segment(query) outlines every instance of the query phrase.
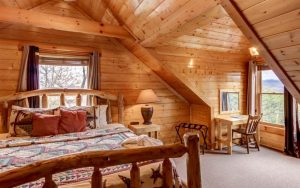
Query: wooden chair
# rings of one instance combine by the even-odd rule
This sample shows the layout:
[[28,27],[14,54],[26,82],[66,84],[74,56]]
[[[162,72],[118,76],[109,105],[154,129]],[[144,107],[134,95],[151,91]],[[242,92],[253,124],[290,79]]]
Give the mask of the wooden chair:
[[254,142],[251,142],[250,138],[253,137],[255,146],[258,150],[259,152],[259,146],[257,142],[257,138],[255,137],[258,126],[260,121],[262,117],[262,114],[260,115],[253,116],[249,115],[247,123],[245,128],[241,128],[235,129],[232,130],[232,136],[234,136],[234,133],[238,133],[242,135],[241,136],[240,138],[234,138],[236,139],[240,139],[242,143],[243,136],[244,137],[245,137],[247,149],[247,153],[249,154],[249,144]]

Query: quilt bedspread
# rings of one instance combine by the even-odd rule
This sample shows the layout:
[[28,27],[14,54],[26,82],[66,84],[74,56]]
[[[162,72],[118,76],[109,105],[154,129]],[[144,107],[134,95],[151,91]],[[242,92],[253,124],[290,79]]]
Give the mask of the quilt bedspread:
[[0,141],[0,173],[9,170],[27,165],[33,163],[37,161],[65,155],[70,154],[82,152],[91,151],[122,149],[121,143],[127,138],[135,136],[130,130],[124,127],[111,127],[113,128],[99,129],[93,129],[82,132],[51,136],[42,137],[22,138],[17,138],[6,140]]

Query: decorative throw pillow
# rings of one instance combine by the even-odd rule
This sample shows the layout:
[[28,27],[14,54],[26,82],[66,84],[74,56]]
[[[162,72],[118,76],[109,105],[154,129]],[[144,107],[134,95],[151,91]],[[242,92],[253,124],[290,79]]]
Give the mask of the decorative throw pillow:
[[61,106],[60,109],[64,110],[75,111],[82,110],[80,111],[85,111],[86,113],[87,118],[86,121],[86,127],[90,129],[92,129],[96,128],[96,121],[95,121],[97,118],[95,114],[95,107],[91,106],[79,106],[69,107]]
[[58,128],[58,133],[61,134],[76,132],[81,132],[86,130],[86,123],[87,115],[86,111],[79,110],[75,111],[73,111],[65,110],[61,109],[61,115],[60,124]]
[[60,120],[60,116],[56,115],[49,115],[37,113],[34,113],[32,117],[32,131],[31,135],[37,137],[42,136],[57,135],[58,133],[58,129]]
[[107,111],[108,105],[97,105],[99,106],[95,106],[95,114],[97,118],[96,119],[96,128],[102,128],[108,124],[107,121]]
[[32,119],[33,113],[37,113],[53,115],[55,110],[53,109],[32,108],[27,108],[16,106],[12,106],[9,119],[9,132],[11,136],[30,136],[32,131]]

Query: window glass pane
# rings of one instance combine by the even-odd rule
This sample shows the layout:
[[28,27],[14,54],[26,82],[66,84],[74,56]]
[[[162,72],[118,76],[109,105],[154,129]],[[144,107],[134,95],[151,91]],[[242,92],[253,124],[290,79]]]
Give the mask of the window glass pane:
[[283,93],[284,91],[284,86],[272,70],[268,70],[266,71],[262,71],[262,93]]
[[262,121],[269,123],[284,125],[284,95],[282,94],[262,94],[262,107],[261,112],[262,110],[263,116]]
[[[47,65],[41,64],[39,67],[39,73],[40,87],[41,89],[50,88],[87,88],[87,66],[73,66],[67,65],[69,66],[53,65]],[[60,106],[60,96],[48,96],[48,104],[49,108],[54,108]],[[76,104],[76,96],[65,96],[65,102],[66,106],[75,106]],[[87,96],[83,94],[82,99],[82,106],[86,106],[87,104]]]
[[41,65],[40,64],[39,69],[40,89],[47,88],[87,88],[87,66],[67,66],[47,65]]

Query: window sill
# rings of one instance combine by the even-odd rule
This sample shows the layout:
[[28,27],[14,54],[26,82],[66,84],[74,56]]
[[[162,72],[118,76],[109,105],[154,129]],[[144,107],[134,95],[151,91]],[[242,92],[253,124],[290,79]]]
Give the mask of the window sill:
[[280,128],[285,128],[285,125],[277,124],[270,123],[261,121],[260,124],[264,125],[269,126]]

